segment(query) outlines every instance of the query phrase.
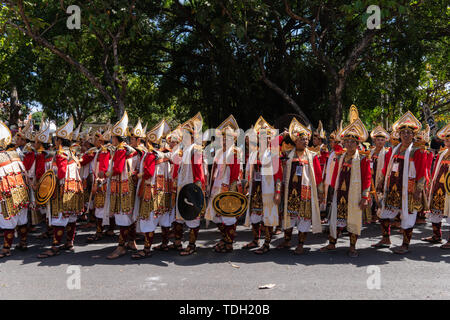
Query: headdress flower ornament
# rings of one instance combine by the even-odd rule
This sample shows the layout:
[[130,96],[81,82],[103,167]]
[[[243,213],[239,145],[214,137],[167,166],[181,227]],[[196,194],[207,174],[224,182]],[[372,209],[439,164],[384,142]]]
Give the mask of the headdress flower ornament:
[[395,122],[392,127],[394,131],[398,131],[398,132],[404,129],[410,129],[414,132],[412,133],[417,133],[422,127],[421,123],[420,123],[414,115],[409,111],[404,114],[404,115],[400,117],[400,119]]
[[383,137],[387,140],[391,139],[390,138],[390,136],[388,132],[381,126],[377,126],[372,130],[370,135],[372,139],[375,139],[377,137]]
[[436,135],[442,140],[446,140],[445,139],[450,137],[450,123],[448,123],[448,124],[438,131]]
[[56,136],[63,139],[71,140],[72,134],[73,134],[74,124],[74,120],[72,116],[71,116],[69,120],[62,126],[56,130]]
[[367,140],[368,136],[368,132],[361,120],[362,119],[358,119],[351,123],[343,129],[340,135],[342,139],[350,138],[356,140],[356,141],[361,143]]
[[299,138],[305,135],[309,138],[310,138],[312,133],[310,129],[309,129],[303,125],[294,117],[291,121],[289,128],[289,134],[292,141],[294,142]]
[[122,137],[126,137],[128,133],[128,115],[126,111],[125,111],[122,117],[111,129],[111,135],[116,136]]

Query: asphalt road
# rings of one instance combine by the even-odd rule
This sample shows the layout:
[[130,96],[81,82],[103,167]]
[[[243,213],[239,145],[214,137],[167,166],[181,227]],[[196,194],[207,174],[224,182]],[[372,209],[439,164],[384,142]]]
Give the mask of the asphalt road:
[[[85,238],[95,230],[77,230],[75,253],[63,253],[59,256],[41,260],[36,257],[51,241],[30,236],[30,249],[25,252],[14,251],[11,257],[0,260],[0,298],[5,299],[202,299],[399,299],[450,299],[450,251],[420,241],[420,238],[431,234],[430,224],[415,227],[411,247],[411,252],[403,256],[395,255],[388,249],[375,250],[369,246],[379,240],[379,225],[370,225],[364,228],[357,245],[360,256],[352,259],[346,255],[349,240],[347,236],[338,240],[338,251],[331,253],[322,253],[317,250],[326,243],[326,234],[310,235],[305,246],[311,249],[302,256],[296,256],[290,251],[285,250],[279,251],[274,248],[281,240],[282,235],[277,235],[272,243],[272,250],[264,255],[257,255],[239,248],[251,239],[251,231],[239,225],[234,252],[226,254],[213,253],[212,248],[219,235],[216,228],[201,229],[198,242],[198,253],[183,258],[175,252],[155,252],[152,257],[139,261],[130,260],[130,254],[112,261],[105,258],[114,249],[115,243],[106,238],[99,243],[85,245]],[[391,240],[395,245],[401,245],[401,234],[393,229]],[[443,237],[448,238],[450,226],[443,225]],[[272,289],[259,289],[259,285],[276,284]],[[160,243],[160,235],[156,234],[155,244]],[[296,230],[293,237],[293,243],[297,242]],[[142,249],[143,243],[138,241],[138,247]]]

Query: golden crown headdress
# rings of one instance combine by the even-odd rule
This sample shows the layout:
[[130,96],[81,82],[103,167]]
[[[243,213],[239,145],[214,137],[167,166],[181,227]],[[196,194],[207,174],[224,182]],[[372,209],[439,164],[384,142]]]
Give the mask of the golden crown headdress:
[[309,129],[303,125],[294,117],[291,121],[289,128],[289,134],[292,141],[294,142],[299,138],[302,136],[306,135],[309,139],[310,138],[312,133],[310,129]]

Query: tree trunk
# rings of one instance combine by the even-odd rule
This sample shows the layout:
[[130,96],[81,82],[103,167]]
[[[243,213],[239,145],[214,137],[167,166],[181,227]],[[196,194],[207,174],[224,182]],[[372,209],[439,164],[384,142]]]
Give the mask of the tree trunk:
[[312,126],[311,122],[304,112],[301,109],[295,101],[284,91],[274,83],[265,77],[261,78],[265,84],[271,89],[273,90],[283,98],[295,111],[298,115],[300,115],[305,125],[309,125],[310,123]]
[[17,88],[15,84],[12,84],[11,87],[10,98],[9,119],[9,126],[13,125],[14,124],[18,125],[18,123],[20,107]]
[[428,104],[427,103],[423,103],[422,106],[422,111],[424,119],[429,125],[430,127],[430,135],[434,136],[435,134],[436,136],[437,128],[433,114]]
[[330,107],[334,110],[334,117],[333,122],[334,128],[337,128],[343,116],[343,108],[342,95],[345,85],[345,79],[341,77],[339,77],[336,85],[332,92],[330,94],[329,99],[330,103]]

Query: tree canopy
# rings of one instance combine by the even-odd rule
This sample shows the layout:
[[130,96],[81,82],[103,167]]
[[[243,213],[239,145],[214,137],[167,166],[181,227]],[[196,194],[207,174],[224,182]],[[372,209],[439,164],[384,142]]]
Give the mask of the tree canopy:
[[41,105],[45,114],[61,122],[71,113],[77,122],[105,122],[116,119],[127,109],[134,124],[138,117],[152,125],[164,117],[174,124],[183,121],[200,110],[208,127],[219,125],[231,112],[243,128],[249,128],[261,114],[269,123],[288,113],[296,113],[305,124],[315,127],[320,119],[328,130],[333,130],[352,104],[358,106],[361,117],[369,129],[379,124],[389,127],[401,113],[410,110],[424,121],[448,122],[450,103],[450,56],[449,47],[450,8],[445,0],[409,1],[377,1],[381,15],[380,29],[370,29],[367,22],[372,14],[366,10],[374,1],[311,0],[219,0],[111,1],[103,0],[79,1],[81,29],[69,29],[66,24],[72,13],[67,11],[70,2],[45,0],[38,1],[6,0],[0,8],[0,101],[9,106],[10,122],[25,117],[33,104]]

